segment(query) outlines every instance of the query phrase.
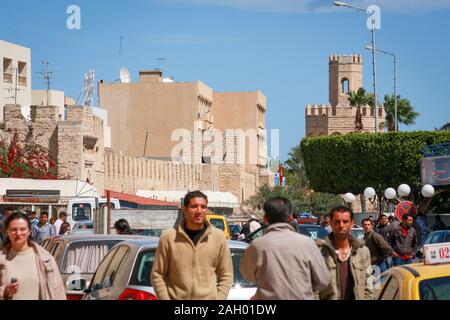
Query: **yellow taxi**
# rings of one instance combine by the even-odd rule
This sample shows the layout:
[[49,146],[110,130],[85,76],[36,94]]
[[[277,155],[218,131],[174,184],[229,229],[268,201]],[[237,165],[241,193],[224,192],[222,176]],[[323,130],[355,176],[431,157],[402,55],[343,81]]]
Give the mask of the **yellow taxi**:
[[377,300],[450,300],[450,243],[443,243],[425,246],[424,262],[398,266],[389,269],[381,275],[381,287],[378,293]]
[[223,215],[217,214],[210,212],[208,212],[207,217],[206,215],[208,221],[215,227],[222,230],[223,231],[226,238],[226,239],[230,240],[231,239],[231,235],[230,230],[227,219]]

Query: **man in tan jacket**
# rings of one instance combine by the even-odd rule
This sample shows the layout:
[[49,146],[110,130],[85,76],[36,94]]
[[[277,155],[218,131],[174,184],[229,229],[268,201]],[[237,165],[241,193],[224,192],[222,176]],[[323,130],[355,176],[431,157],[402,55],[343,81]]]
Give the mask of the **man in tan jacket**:
[[275,198],[267,201],[264,205],[264,221],[269,224],[263,236],[254,240],[247,249],[240,263],[240,271],[244,278],[257,284],[257,289],[254,300],[314,300],[314,292],[326,288],[330,281],[330,275],[323,258],[316,244],[312,239],[298,233],[288,222],[291,209],[289,200],[282,198]]
[[230,251],[223,231],[213,227],[206,219],[208,201],[206,195],[199,191],[195,191],[187,194],[184,199],[182,209],[185,219],[178,226],[163,233],[160,239],[153,266],[151,278],[156,295],[161,300],[226,300],[233,281],[233,269]]
[[316,240],[319,246],[326,263],[331,274],[331,281],[329,286],[325,289],[320,291],[320,300],[369,300],[373,299],[373,288],[370,283],[371,271],[371,258],[369,250],[365,245],[363,241],[359,241],[350,234],[351,229],[353,225],[353,213],[351,209],[347,207],[342,206],[332,209],[330,216],[330,224],[333,232],[324,240]]

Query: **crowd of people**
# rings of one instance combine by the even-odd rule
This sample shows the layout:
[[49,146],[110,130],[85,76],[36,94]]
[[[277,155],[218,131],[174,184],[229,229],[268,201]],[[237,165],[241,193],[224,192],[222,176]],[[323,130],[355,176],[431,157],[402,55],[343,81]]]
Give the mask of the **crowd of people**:
[[[320,224],[331,233],[324,239],[314,240],[298,233],[298,216],[293,214],[290,201],[279,196],[265,202],[263,221],[259,221],[253,216],[247,224],[248,232],[253,232],[265,224],[264,236],[253,240],[242,257],[239,270],[243,278],[256,284],[255,300],[369,300],[374,298],[374,289],[369,283],[373,277],[373,266],[377,266],[382,273],[391,266],[411,263],[424,236],[432,230],[446,229],[441,219],[437,218],[430,231],[425,220],[405,213],[401,221],[392,220],[386,215],[382,215],[377,222],[370,218],[363,219],[362,223],[365,233],[364,240],[355,239],[351,234],[354,223],[354,212],[344,205],[333,208]],[[212,226],[206,218],[208,210],[208,197],[199,190],[186,194],[182,205],[183,221],[177,227],[167,230],[161,235],[151,272],[151,281],[158,299],[194,300],[205,299],[226,299],[233,283],[234,270],[228,243],[222,231]],[[61,212],[58,219],[51,225],[47,212],[40,212],[39,219],[34,211],[28,214],[13,211],[9,207],[0,223],[3,248],[0,252],[0,299],[29,300],[65,300],[64,286],[54,258],[38,244],[44,237],[67,233],[70,228],[66,212]],[[117,234],[131,234],[130,225],[124,218],[114,223]]]

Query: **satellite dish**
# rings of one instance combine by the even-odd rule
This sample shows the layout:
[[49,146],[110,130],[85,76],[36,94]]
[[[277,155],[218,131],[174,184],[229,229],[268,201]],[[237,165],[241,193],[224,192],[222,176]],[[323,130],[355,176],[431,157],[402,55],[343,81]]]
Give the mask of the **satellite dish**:
[[129,83],[131,82],[130,78],[130,74],[128,69],[124,67],[123,66],[120,70],[120,81],[123,83]]

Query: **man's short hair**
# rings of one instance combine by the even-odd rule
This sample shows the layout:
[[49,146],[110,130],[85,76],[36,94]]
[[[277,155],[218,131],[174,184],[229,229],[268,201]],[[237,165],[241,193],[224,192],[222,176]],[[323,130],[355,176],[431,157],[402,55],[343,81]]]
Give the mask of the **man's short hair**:
[[43,210],[40,214],[40,216],[44,216],[44,215],[48,217],[49,216],[48,212],[44,211]]
[[354,216],[352,209],[346,206],[337,206],[332,209],[329,215],[330,216],[330,220],[333,220],[334,213],[340,213],[349,212],[351,220],[353,220]]
[[410,214],[407,213],[402,216],[402,221],[406,221],[409,217],[412,217],[414,220],[414,217]]
[[363,224],[368,221],[372,224],[372,220],[369,218],[365,218],[362,220],[362,224]]
[[267,218],[269,224],[280,223],[287,223],[289,219],[289,216],[291,212],[291,207],[292,207],[291,203],[288,199],[281,197],[275,197],[265,202],[264,207],[264,211]]
[[208,199],[206,195],[200,191],[198,190],[196,191],[188,192],[185,196],[183,200],[183,206],[186,207],[189,205],[191,199],[196,198],[201,198],[205,199],[208,204]]
[[67,213],[63,211],[59,213],[59,218],[63,217],[67,217]]

